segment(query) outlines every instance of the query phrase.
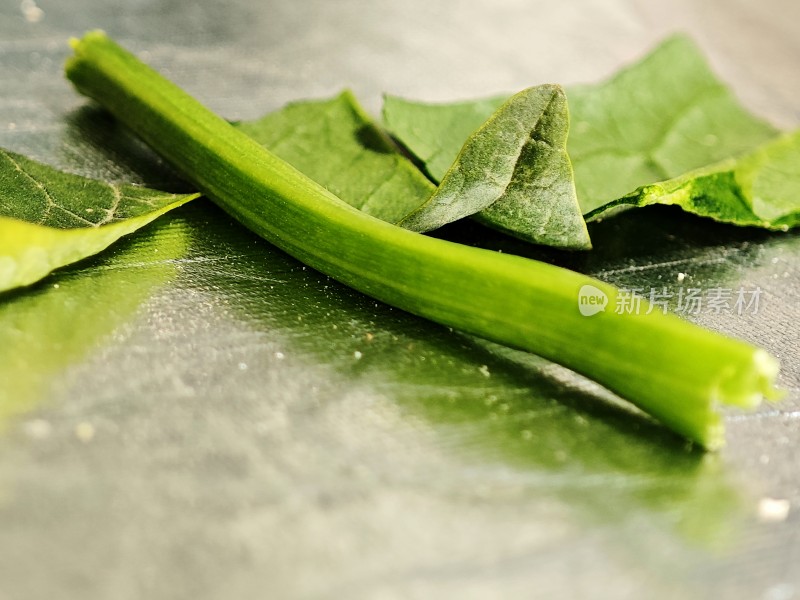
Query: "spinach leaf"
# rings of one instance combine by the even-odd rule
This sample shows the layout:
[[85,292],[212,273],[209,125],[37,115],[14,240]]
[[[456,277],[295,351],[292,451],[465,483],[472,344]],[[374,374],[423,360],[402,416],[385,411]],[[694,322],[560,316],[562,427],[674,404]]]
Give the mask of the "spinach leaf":
[[[782,228],[788,222],[767,215],[792,212],[792,201],[800,196],[774,186],[769,195],[758,197],[756,215],[748,211],[734,188],[725,188],[723,178],[715,178],[714,201],[704,201],[699,192],[708,193],[709,178],[693,184],[694,200],[679,202],[676,196],[668,203],[654,183],[669,181],[665,191],[680,185],[686,194],[691,178],[703,177],[721,161],[738,156],[776,138],[777,129],[746,111],[727,87],[716,78],[697,47],[685,36],[676,36],[665,41],[648,56],[601,84],[569,87],[567,92],[572,120],[567,147],[574,169],[575,185],[583,213],[590,219],[619,204],[641,205],[658,202],[677,204],[689,212],[736,224]],[[419,158],[435,178],[443,164],[455,158],[464,139],[464,132],[490,117],[503,103],[504,96],[450,104],[433,105],[387,97],[384,106],[384,119],[389,130]],[[770,152],[759,155],[768,162],[779,159]],[[781,169],[765,164],[760,170],[762,174]],[[646,194],[647,199],[634,200]]]
[[653,204],[677,205],[690,212],[703,216],[711,216],[720,221],[744,225],[758,226],[770,229],[785,230],[800,224],[800,164],[800,131],[779,137],[741,158],[727,160],[663,182],[644,186],[616,201],[603,205],[587,216],[598,216],[619,206],[643,206]]
[[[101,341],[133,319],[140,307],[178,274],[177,261],[185,256],[192,239],[191,224],[173,213],[153,224],[146,236],[121,241],[109,252],[90,260],[90,264],[75,265],[59,271],[44,285],[35,285],[28,289],[4,292],[0,305],[0,327],[3,342],[0,347],[0,431],[8,419],[33,409],[43,399],[54,394],[59,387],[63,371],[97,349]],[[135,265],[137,274],[133,277],[130,271]]]
[[385,221],[396,223],[427,200],[436,189],[407,158],[403,156],[389,137],[380,129],[374,125],[349,91],[345,91],[332,99],[291,103],[285,107],[258,120],[235,123],[237,128],[354,207]]
[[[416,211],[399,223],[414,231],[428,231],[473,214],[481,222],[531,242],[572,249],[589,249],[591,245],[575,192],[572,169],[566,148],[569,121],[566,98],[559,86],[545,85],[527,89],[511,97],[488,120],[469,136],[450,167],[441,177],[441,182],[435,194]],[[466,119],[460,126],[465,130],[472,125],[470,118],[476,111],[464,110]],[[436,168],[441,169],[442,160],[434,154]],[[453,129],[445,135],[455,135]]]
[[0,150],[0,291],[30,284],[42,278],[55,269],[100,252],[121,237],[139,229],[164,213],[194,198],[200,194],[179,195],[131,185],[110,184],[63,172],[13,153]]
[[387,94],[384,98],[383,113],[383,121],[389,131],[409,150],[420,160],[428,174],[434,181],[441,181],[456,159],[460,150],[470,135],[474,132],[509,99],[508,95],[452,103],[430,104],[408,100]]
[[745,110],[728,87],[716,78],[698,48],[686,37],[679,36],[669,39],[639,63],[623,70],[606,82],[596,85],[578,86],[567,89],[573,121],[568,147],[574,166],[578,195],[585,214],[644,185],[676,177],[684,173],[743,153],[775,137],[777,130]]

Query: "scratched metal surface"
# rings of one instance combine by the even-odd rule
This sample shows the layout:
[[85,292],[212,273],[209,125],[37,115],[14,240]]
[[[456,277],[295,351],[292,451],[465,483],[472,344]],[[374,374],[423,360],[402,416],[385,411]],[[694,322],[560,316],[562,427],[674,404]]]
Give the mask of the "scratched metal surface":
[[[592,228],[597,250],[589,256],[548,255],[466,226],[451,227],[444,236],[486,235],[486,245],[548,258],[627,287],[763,288],[759,314],[698,314],[694,320],[762,345],[782,359],[786,400],[750,415],[728,414],[729,447],[716,456],[701,456],[659,429],[605,404],[603,391],[552,365],[465,337],[375,303],[299,265],[201,202],[184,208],[101,256],[60,272],[32,289],[0,297],[0,416],[0,596],[1,600],[170,598],[731,598],[781,600],[800,597],[800,369],[798,365],[800,244],[797,234],[771,235],[717,226],[664,209],[625,215]],[[350,86],[374,113],[382,91],[434,100],[489,94],[547,81],[566,83],[599,80],[676,29],[690,32],[750,108],[788,128],[800,122],[800,4],[789,0],[626,1],[538,2],[511,0],[449,4],[438,0],[263,3],[134,0],[10,1],[0,5],[0,145],[86,175],[175,184],[173,176],[121,130],[75,95],[60,75],[67,37],[102,27],[229,119],[253,118],[292,99],[323,96]]]

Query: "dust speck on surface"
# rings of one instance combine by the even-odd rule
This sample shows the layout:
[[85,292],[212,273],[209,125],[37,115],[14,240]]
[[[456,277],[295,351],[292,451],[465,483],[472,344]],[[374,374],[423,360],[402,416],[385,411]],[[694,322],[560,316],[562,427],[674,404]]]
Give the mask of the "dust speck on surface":
[[23,0],[20,5],[20,8],[26,21],[30,23],[39,23],[44,17],[44,11],[36,5],[35,0]]
[[786,499],[778,499],[766,497],[760,500],[758,504],[758,519],[762,522],[769,523],[782,522],[786,520],[790,511],[790,502]]
[[23,427],[26,434],[33,439],[40,440],[48,438],[52,432],[52,425],[47,420],[41,419],[33,419],[25,423]]
[[77,439],[84,443],[88,443],[92,441],[96,433],[95,428],[91,423],[87,422],[80,422],[75,428],[74,432]]

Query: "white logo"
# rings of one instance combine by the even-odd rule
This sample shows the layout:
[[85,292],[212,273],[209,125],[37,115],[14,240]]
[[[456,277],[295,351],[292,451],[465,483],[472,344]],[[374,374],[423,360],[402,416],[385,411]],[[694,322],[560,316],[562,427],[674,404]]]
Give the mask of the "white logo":
[[605,310],[608,303],[608,297],[603,291],[592,285],[585,285],[580,288],[578,296],[578,307],[581,315],[589,317]]

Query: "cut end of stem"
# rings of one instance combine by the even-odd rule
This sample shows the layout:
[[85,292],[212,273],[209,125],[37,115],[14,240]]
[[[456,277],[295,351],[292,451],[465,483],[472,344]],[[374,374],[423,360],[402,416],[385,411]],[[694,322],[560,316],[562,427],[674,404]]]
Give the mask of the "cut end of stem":
[[71,37],[68,42],[70,47],[73,51],[73,55],[69,56],[65,62],[65,72],[70,73],[77,65],[85,53],[86,46],[97,41],[108,41],[108,37],[104,30],[97,29],[87,32],[82,38]]
[[725,429],[722,416],[717,409],[721,406],[728,406],[746,409],[753,409],[759,406],[762,400],[775,401],[780,399],[785,393],[774,385],[779,372],[779,361],[762,349],[755,348],[748,363],[737,368],[731,367],[722,374],[716,387],[711,393],[710,411],[703,436],[699,440],[705,448],[712,451],[722,448],[725,443]]
[[720,379],[716,395],[716,401],[720,404],[749,409],[757,407],[761,402],[762,398],[773,401],[779,399],[784,394],[774,386],[779,372],[779,361],[760,348],[754,348],[749,364],[736,368],[732,366]]
[[81,46],[85,43],[100,40],[107,40],[108,37],[105,31],[100,29],[92,30],[85,33],[82,38],[70,37],[69,42],[70,46],[74,51],[79,52]]

